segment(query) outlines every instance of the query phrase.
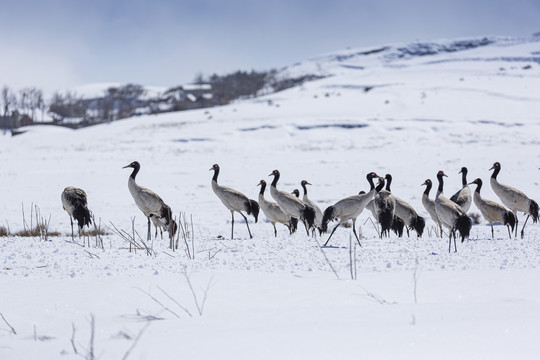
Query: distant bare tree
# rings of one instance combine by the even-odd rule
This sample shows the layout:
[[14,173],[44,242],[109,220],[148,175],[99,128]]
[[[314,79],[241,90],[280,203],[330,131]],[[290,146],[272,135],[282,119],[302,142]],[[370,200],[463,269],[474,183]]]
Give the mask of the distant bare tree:
[[3,110],[3,116],[7,116],[15,109],[17,105],[17,98],[15,94],[9,87],[5,86],[2,89],[1,94],[1,98]]
[[29,111],[29,114],[34,121],[35,119],[36,111],[40,109],[44,106],[43,95],[43,91],[37,88],[33,87],[32,88],[28,88],[26,89],[27,103],[27,107]]

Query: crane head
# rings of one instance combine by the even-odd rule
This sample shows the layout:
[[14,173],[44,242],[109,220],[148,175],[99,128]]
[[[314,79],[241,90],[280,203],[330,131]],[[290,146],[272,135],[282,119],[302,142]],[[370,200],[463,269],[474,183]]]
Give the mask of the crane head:
[[499,162],[495,162],[491,168],[488,170],[499,169],[501,168],[501,166]]
[[128,165],[127,165],[122,168],[140,168],[140,164],[136,161],[134,161]]

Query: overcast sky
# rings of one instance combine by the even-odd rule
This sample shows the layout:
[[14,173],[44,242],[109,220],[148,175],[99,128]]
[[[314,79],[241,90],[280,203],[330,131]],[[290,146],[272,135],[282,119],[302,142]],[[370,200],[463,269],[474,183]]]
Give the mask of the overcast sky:
[[169,0],[94,0],[90,1],[68,0],[0,0],[0,85],[15,88],[34,85],[49,94],[56,90],[63,91],[81,85],[104,82],[134,83],[146,85],[171,86],[191,82],[197,74],[222,74],[238,70],[266,70],[280,67],[324,53],[349,47],[366,47],[398,42],[487,35],[529,36],[540,31],[540,0],[302,0]]

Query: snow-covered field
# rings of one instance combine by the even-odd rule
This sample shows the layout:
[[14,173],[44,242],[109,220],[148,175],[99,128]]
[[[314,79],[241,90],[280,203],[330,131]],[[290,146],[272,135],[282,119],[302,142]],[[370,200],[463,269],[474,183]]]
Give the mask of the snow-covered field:
[[[449,196],[461,187],[460,167],[468,166],[470,179],[483,178],[482,196],[500,202],[489,186],[490,166],[498,160],[502,165],[499,181],[517,187],[538,201],[540,196],[540,39],[491,38],[464,43],[480,45],[463,50],[463,41],[441,41],[425,46],[414,44],[346,51],[322,56],[282,69],[283,76],[300,76],[307,73],[329,76],[283,92],[218,108],[141,117],[74,131],[52,127],[33,127],[19,137],[0,136],[1,175],[0,222],[14,232],[23,229],[22,207],[29,223],[32,204],[61,236],[46,242],[35,238],[0,238],[0,359],[98,358],[103,359],[210,359],[301,359],[411,358],[418,359],[536,359],[540,351],[537,335],[540,328],[540,225],[528,223],[524,239],[508,239],[505,226],[495,226],[495,240],[485,222],[473,227],[470,240],[458,244],[458,253],[448,253],[448,240],[436,238],[431,219],[425,237],[379,239],[366,211],[359,216],[363,247],[355,246],[350,228],[338,228],[327,248],[318,246],[328,238],[309,238],[302,229],[290,237],[282,225],[275,239],[272,227],[261,212],[258,223],[249,222],[254,237],[250,240],[241,217],[236,215],[234,240],[230,236],[230,213],[212,192],[210,167],[217,162],[221,168],[219,181],[257,200],[258,183],[277,168],[282,173],[278,188],[291,191],[304,179],[312,183],[309,195],[322,209],[369,186],[364,176],[371,171],[393,174],[393,192],[413,205],[422,216],[429,217],[421,204],[422,182],[443,169],[448,175],[444,192]],[[175,211],[193,219],[195,257],[189,258],[182,243],[177,253],[168,249],[168,240],[155,240],[153,257],[143,251],[129,252],[129,244],[113,232],[103,237],[104,248],[86,247],[71,243],[69,218],[62,208],[59,196],[66,185],[81,187],[88,193],[89,207],[103,226],[131,231],[133,216],[137,233],[146,234],[146,220],[135,205],[126,186],[130,170],[121,168],[136,159],[142,166],[136,182],[157,192]]]

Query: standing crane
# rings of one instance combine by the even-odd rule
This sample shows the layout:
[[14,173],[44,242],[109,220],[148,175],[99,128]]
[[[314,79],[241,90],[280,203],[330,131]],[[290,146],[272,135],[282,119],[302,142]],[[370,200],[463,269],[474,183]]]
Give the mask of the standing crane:
[[68,186],[63,191],[61,195],[61,199],[63,207],[70,217],[72,240],[74,240],[73,221],[73,217],[77,221],[79,229],[79,237],[81,231],[84,226],[88,226],[92,223],[90,210],[88,209],[87,200],[87,196],[84,190],[72,186]]
[[436,224],[439,228],[440,234],[441,239],[443,235],[442,226],[437,214],[435,205],[435,201],[429,198],[429,194],[431,190],[432,186],[432,182],[430,179],[426,179],[425,182],[420,186],[426,185],[426,188],[422,196],[422,203],[424,207],[432,219]]
[[377,215],[377,219],[381,226],[381,230],[380,237],[382,238],[383,235],[389,236],[390,231],[394,220],[395,205],[395,198],[389,190],[389,184],[392,180],[391,174],[386,174],[385,177],[387,184],[386,183],[387,188],[378,192],[373,199],[373,203],[375,211]]
[[336,219],[340,219],[338,223],[333,229],[328,239],[324,245],[325,247],[327,245],[336,229],[341,225],[345,223],[349,220],[352,220],[352,231],[356,238],[359,245],[362,246],[356,232],[355,225],[357,217],[360,215],[370,200],[372,199],[376,192],[375,186],[373,182],[373,179],[378,177],[375,172],[371,172],[366,175],[367,180],[370,185],[370,191],[364,194],[353,195],[343,199],[328,207],[323,213],[322,228],[323,233],[327,231],[328,223]]
[[498,222],[502,223],[507,226],[509,237],[511,239],[511,230],[513,232],[516,221],[514,214],[503,206],[491,200],[483,199],[480,193],[483,182],[479,177],[469,184],[476,184],[477,187],[473,195],[473,199],[476,207],[480,210],[482,214],[485,219],[491,226],[492,238],[494,238],[493,222]]
[[261,186],[260,192],[258,198],[259,205],[263,212],[266,217],[274,227],[275,237],[277,237],[277,230],[275,224],[278,223],[284,224],[289,230],[289,233],[292,234],[296,229],[297,219],[293,218],[289,215],[284,213],[279,207],[277,203],[266,200],[264,196],[265,190],[267,184],[265,180],[260,180],[258,186]]
[[269,176],[275,176],[270,187],[270,192],[272,197],[277,203],[283,212],[290,215],[290,216],[298,219],[303,222],[307,233],[309,236],[309,229],[313,226],[315,218],[315,210],[302,202],[299,198],[292,194],[277,189],[277,183],[280,177],[280,172],[277,170],[273,170]]
[[[311,207],[315,210],[315,217],[314,226],[318,229],[320,234],[322,234],[322,229],[321,229],[323,214],[321,210],[317,205],[315,202],[308,198],[308,194],[307,190],[306,185],[313,185],[306,180],[302,180],[301,183],[302,189],[303,187],[304,192],[302,200],[305,204]],[[316,232],[314,228],[313,233]]]
[[156,224],[167,229],[171,241],[177,228],[177,224],[172,217],[172,212],[170,207],[154,192],[137,184],[135,179],[141,167],[139,162],[135,161],[127,165],[122,168],[134,168],[128,180],[128,188],[137,206],[147,218],[148,222],[147,240],[151,241],[151,219],[156,218],[154,224]]
[[526,213],[527,217],[521,231],[521,238],[524,238],[524,228],[530,216],[535,224],[538,220],[539,207],[537,202],[527,196],[521,191],[513,187],[499,183],[497,177],[501,169],[501,166],[499,162],[495,162],[490,170],[494,170],[490,180],[491,186],[496,195],[500,198],[501,202],[513,212],[515,216],[516,222],[515,236],[517,237],[518,222],[519,224],[517,213],[520,211]]
[[211,182],[212,188],[214,192],[225,206],[230,210],[232,219],[231,222],[231,239],[233,239],[234,225],[234,212],[238,212],[244,219],[247,227],[250,238],[252,238],[247,218],[242,212],[245,211],[248,215],[252,215],[257,223],[259,211],[259,204],[254,200],[252,200],[240,192],[228,187],[220,186],[217,181],[219,176],[220,168],[218,164],[214,164],[209,170],[215,172]]
[[435,202],[437,215],[442,224],[449,229],[449,253],[451,250],[451,240],[453,235],[454,241],[455,252],[457,252],[456,239],[456,231],[459,231],[463,243],[465,238],[469,236],[472,225],[472,221],[466,214],[461,207],[446,197],[443,192],[443,185],[444,187],[443,177],[447,176],[443,171],[439,171],[437,177],[439,184],[437,195]]

